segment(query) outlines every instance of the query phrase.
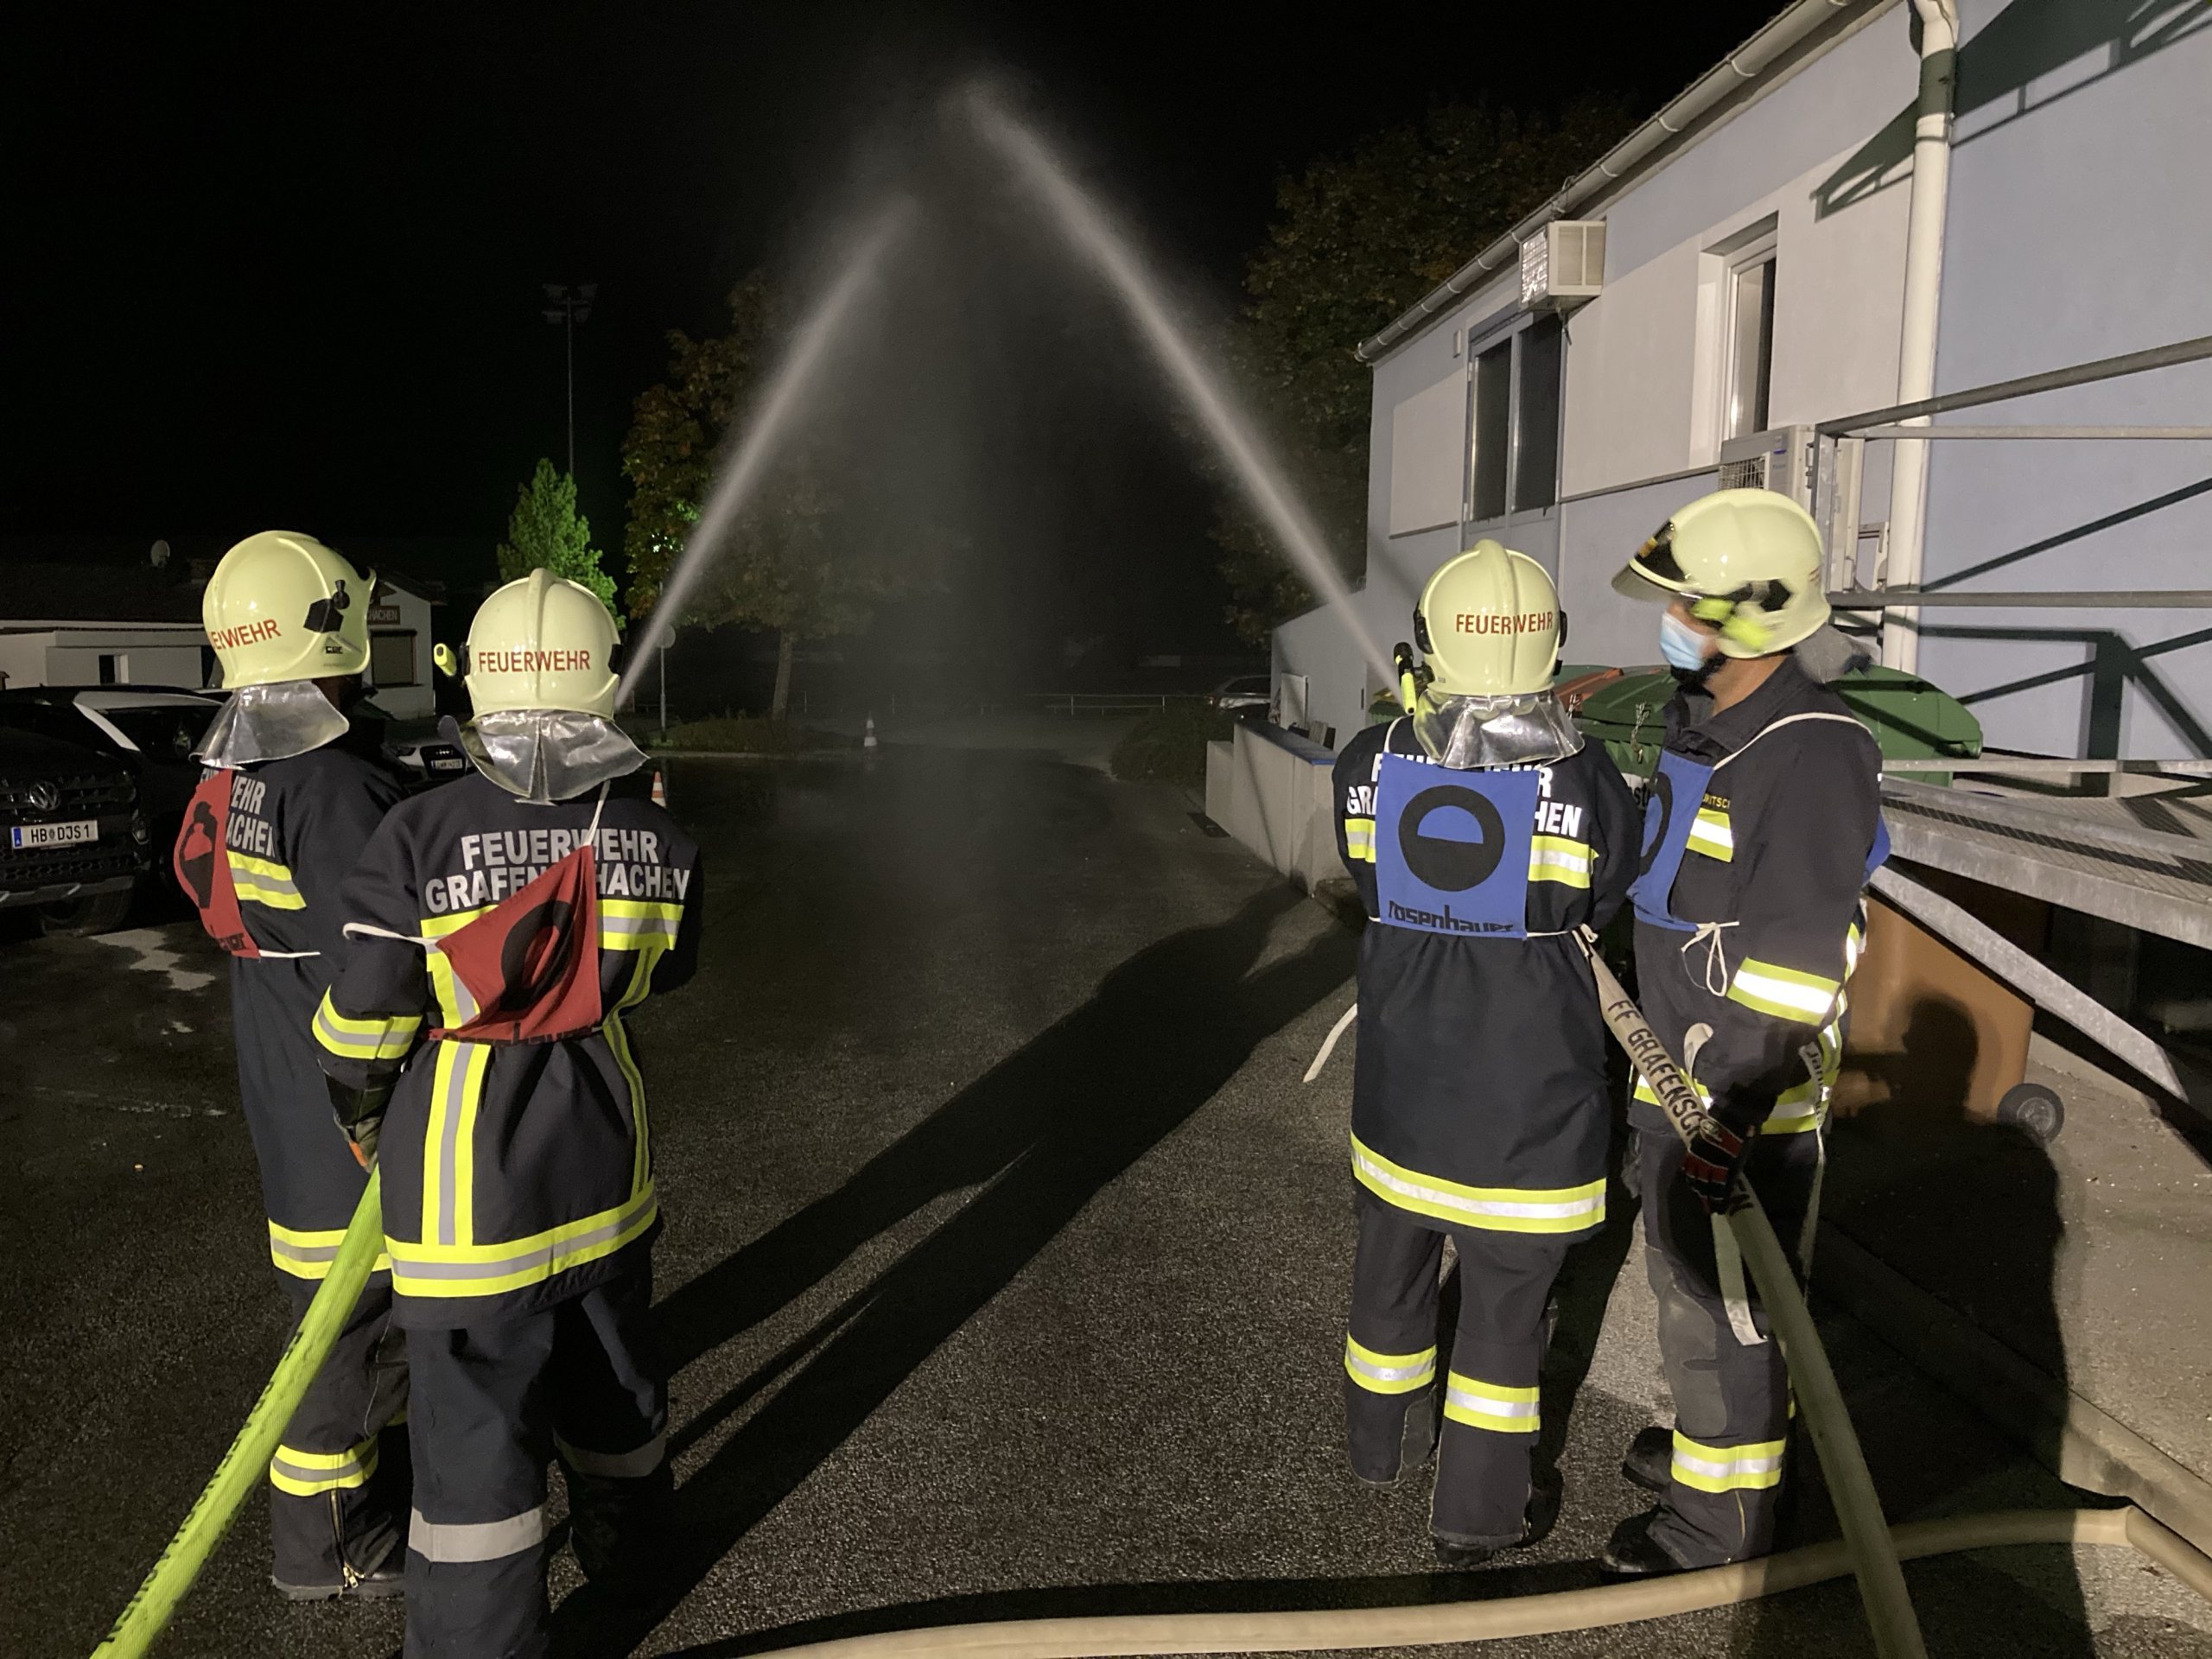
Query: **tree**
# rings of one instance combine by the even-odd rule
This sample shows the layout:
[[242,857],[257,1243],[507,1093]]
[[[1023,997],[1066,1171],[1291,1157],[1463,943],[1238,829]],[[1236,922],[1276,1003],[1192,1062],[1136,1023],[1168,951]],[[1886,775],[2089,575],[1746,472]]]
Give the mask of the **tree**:
[[[1548,119],[1474,104],[1439,106],[1422,121],[1370,136],[1344,156],[1319,161],[1277,185],[1277,218],[1246,264],[1247,305],[1226,341],[1230,366],[1272,423],[1288,472],[1305,494],[1348,580],[1357,582],[1364,569],[1371,376],[1355,349],[1540,204],[1630,126],[1628,107],[1613,99],[1583,99]],[[1213,531],[1233,597],[1230,616],[1245,639],[1262,642],[1271,627],[1314,603],[1310,588],[1278,556],[1261,524],[1238,504],[1224,509]]]
[[538,567],[589,588],[619,617],[613,579],[601,569],[601,553],[592,546],[589,522],[576,511],[576,489],[573,476],[557,472],[549,459],[540,459],[529,483],[519,487],[505,540],[496,548],[498,565],[503,581],[519,580]]
[[[795,649],[801,641],[864,632],[878,603],[912,580],[887,562],[881,538],[855,532],[844,497],[861,489],[862,469],[840,453],[819,421],[811,433],[788,442],[677,617],[671,622],[735,623],[777,632],[779,650],[771,718],[786,715]],[[730,424],[749,407],[753,385],[779,345],[783,321],[764,279],[756,272],[730,294],[731,328],[725,335],[698,340],[672,331],[669,378],[636,398],[632,427],[622,445],[622,467],[633,488],[625,543],[633,609],[652,611],[698,518]],[[825,480],[833,475],[855,483],[834,498]]]

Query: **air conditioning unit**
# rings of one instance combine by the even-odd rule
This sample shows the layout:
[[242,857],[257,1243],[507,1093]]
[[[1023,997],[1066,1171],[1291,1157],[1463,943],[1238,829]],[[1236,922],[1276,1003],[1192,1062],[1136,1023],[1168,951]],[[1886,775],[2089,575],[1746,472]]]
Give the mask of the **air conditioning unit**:
[[1604,220],[1554,220],[1520,245],[1521,302],[1524,308],[1568,308],[1596,296],[1600,293],[1605,263],[1605,225]]
[[1811,425],[1790,425],[1723,442],[1719,453],[1719,488],[1765,488],[1786,495],[1810,512],[1813,501],[1814,435]]

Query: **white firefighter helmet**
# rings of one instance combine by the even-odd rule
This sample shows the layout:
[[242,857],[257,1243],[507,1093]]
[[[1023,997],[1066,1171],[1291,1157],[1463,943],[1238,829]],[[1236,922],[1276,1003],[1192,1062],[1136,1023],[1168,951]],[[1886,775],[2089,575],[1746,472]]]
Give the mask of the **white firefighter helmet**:
[[1549,575],[1535,560],[1486,537],[1437,569],[1423,591],[1414,618],[1415,632],[1437,694],[1476,696],[1523,695],[1548,688],[1555,675],[1561,630],[1556,590]]
[[[620,633],[614,618],[592,590],[540,569],[498,589],[486,599],[473,620],[467,641],[466,683],[475,715],[512,710],[562,710],[607,718],[613,714],[617,678],[610,660]],[[451,671],[451,653],[442,647],[439,661]]]
[[1779,652],[1807,639],[1827,621],[1830,613],[1823,587],[1823,553],[1819,529],[1808,512],[1785,495],[1759,487],[1715,491],[1681,507],[1631,558],[1612,585],[1628,597],[1665,601],[1679,596],[1688,601],[1693,615],[1719,628],[1718,651],[1728,657],[1749,658]]
[[222,667],[224,687],[231,689],[360,674],[369,664],[368,613],[375,583],[374,573],[359,571],[342,555],[303,533],[271,531],[251,535],[228,550],[207,585],[202,600],[203,624]]

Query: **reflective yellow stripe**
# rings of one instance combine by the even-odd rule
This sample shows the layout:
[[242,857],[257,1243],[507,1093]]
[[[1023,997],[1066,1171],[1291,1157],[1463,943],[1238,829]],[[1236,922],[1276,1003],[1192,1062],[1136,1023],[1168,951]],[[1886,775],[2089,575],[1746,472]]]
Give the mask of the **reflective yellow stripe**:
[[1721,861],[1732,861],[1733,842],[1732,823],[1727,810],[1701,806],[1693,823],[1687,842],[1687,849]]
[[1344,820],[1347,856],[1356,861],[1376,862],[1375,837],[1375,820],[1371,817],[1348,817]]
[[1448,1374],[1444,1408],[1446,1419],[1469,1426],[1499,1433],[1534,1433],[1541,1430],[1538,1388],[1509,1387],[1465,1376],[1455,1370]]
[[621,1205],[520,1240],[459,1247],[387,1239],[393,1262],[393,1287],[399,1294],[426,1298],[452,1299],[495,1294],[543,1282],[563,1272],[615,1253],[643,1235],[657,1217],[657,1200],[651,1188]]
[[1593,855],[1589,843],[1565,837],[1537,835],[1531,838],[1529,877],[1530,881],[1551,881],[1586,889],[1590,887]]
[[1348,1335],[1346,1338],[1344,1364],[1347,1374],[1360,1388],[1376,1394],[1393,1395],[1412,1392],[1428,1385],[1434,1378],[1436,1351],[1433,1346],[1416,1353],[1391,1355],[1368,1349]]
[[327,990],[314,1017],[313,1030],[318,1043],[328,1052],[345,1058],[368,1061],[382,1061],[404,1058],[423,1023],[420,1015],[380,1016],[356,1020],[336,1010],[330,992]]
[[316,1454],[280,1444],[271,1459],[269,1473],[271,1484],[289,1495],[308,1497],[329,1491],[361,1486],[373,1475],[378,1464],[378,1443],[372,1438],[341,1452]]
[[[1782,1092],[1759,1130],[1763,1134],[1797,1133],[1822,1127],[1826,1115],[1825,1090],[1821,1084],[1810,1078]],[[1636,1101],[1657,1106],[1662,1104],[1648,1083],[1638,1075],[1632,1096]],[[1713,1103],[1709,1092],[1694,1084],[1702,1102],[1709,1110]]]
[[601,947],[612,950],[669,950],[674,948],[684,907],[679,902],[610,899],[600,900]]
[[1680,1483],[1709,1493],[1772,1488],[1779,1484],[1785,1441],[1779,1440],[1732,1447],[1715,1447],[1695,1442],[1676,1430],[1673,1438],[1672,1478]]
[[1737,969],[1727,994],[1728,999],[1777,1018],[1818,1026],[1826,1022],[1834,1009],[1841,987],[1836,980],[1746,957]]
[[[268,1222],[272,1262],[279,1270],[299,1279],[319,1281],[327,1276],[345,1235],[343,1230],[305,1230],[286,1228],[271,1220]],[[388,1272],[391,1265],[388,1254],[379,1254],[372,1271]]]
[[1351,1142],[1355,1178],[1389,1205],[1408,1211],[1491,1230],[1535,1233],[1580,1232],[1601,1224],[1605,1216],[1605,1182],[1602,1179],[1580,1186],[1560,1189],[1485,1188],[1465,1185],[1403,1168],[1372,1152],[1354,1135]]
[[234,875],[242,874],[267,880],[271,885],[288,887],[295,886],[295,878],[289,867],[278,861],[257,858],[235,850],[226,849],[226,861]]
[[455,931],[488,912],[493,906],[485,906],[465,911],[450,912],[444,915],[421,918],[419,936],[425,938],[436,938]]

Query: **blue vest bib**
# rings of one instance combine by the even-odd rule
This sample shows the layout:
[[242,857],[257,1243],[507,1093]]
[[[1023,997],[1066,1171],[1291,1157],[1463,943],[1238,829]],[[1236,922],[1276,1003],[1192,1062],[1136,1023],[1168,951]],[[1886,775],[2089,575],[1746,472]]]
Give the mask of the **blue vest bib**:
[[1541,782],[1535,772],[1455,770],[1388,753],[1382,757],[1376,783],[1375,842],[1379,919],[1388,925],[1450,936],[1525,938],[1530,843]]
[[[1760,731],[1735,753],[1710,766],[1662,750],[1646,802],[1639,872],[1630,889],[1630,899],[1638,921],[1674,931],[1694,931],[1698,924],[1675,915],[1671,909],[1671,895],[1710,779],[1770,732],[1802,720],[1842,721],[1859,725],[1848,716],[1821,713],[1787,716]],[[1867,879],[1887,860],[1891,848],[1886,825],[1878,810],[1876,832],[1866,867]]]

